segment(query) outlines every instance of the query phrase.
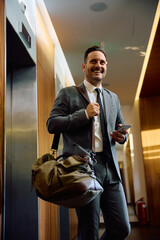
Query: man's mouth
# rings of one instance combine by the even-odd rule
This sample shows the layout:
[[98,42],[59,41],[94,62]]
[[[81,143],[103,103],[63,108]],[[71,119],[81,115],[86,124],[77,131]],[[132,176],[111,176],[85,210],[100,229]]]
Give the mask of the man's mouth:
[[103,73],[103,71],[92,69],[91,71],[97,74],[99,74]]

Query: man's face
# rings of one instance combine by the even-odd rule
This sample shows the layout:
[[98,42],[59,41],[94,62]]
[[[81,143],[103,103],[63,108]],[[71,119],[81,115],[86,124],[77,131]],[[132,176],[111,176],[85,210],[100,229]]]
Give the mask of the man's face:
[[89,82],[95,86],[97,86],[101,83],[102,79],[106,76],[107,68],[106,58],[105,57],[103,53],[99,51],[92,51],[94,52],[90,52],[88,55],[86,63],[83,63],[82,68],[82,69],[85,74],[85,79]]

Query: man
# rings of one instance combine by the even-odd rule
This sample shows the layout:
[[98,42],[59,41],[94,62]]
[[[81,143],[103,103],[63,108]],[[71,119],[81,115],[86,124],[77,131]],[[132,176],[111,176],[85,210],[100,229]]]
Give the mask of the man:
[[124,240],[130,232],[130,227],[126,202],[122,185],[121,179],[115,148],[115,143],[125,143],[127,136],[127,131],[125,130],[121,133],[116,130],[124,123],[124,122],[119,101],[117,95],[110,91],[103,88],[102,83],[103,78],[106,76],[107,66],[106,54],[98,46],[93,46],[86,51],[82,67],[85,77],[85,79],[81,86],[85,91],[91,103],[88,103],[85,99],[77,90],[74,86],[65,88],[61,90],[57,98],[51,111],[50,116],[47,122],[48,131],[51,133],[62,133],[64,146],[63,153],[78,154],[84,149],[84,151],[91,152],[92,148],[92,121],[94,121],[95,149],[97,163],[94,167],[95,173],[99,182],[103,185],[104,191],[102,194],[88,204],[77,209],[76,210],[78,218],[78,240],[99,240],[99,235],[98,231],[99,227],[99,219],[100,209],[101,209],[103,216],[106,229],[100,239],[115,240]]

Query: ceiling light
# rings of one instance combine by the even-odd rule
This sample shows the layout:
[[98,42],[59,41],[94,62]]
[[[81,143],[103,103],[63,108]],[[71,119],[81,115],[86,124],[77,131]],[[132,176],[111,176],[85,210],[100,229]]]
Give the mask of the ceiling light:
[[130,46],[123,48],[126,50],[131,50],[135,51],[140,50],[140,47],[134,46]]
[[140,51],[140,56],[142,56],[142,57],[146,55],[146,52]]
[[93,12],[94,11],[98,12],[103,11],[107,8],[107,4],[103,2],[97,2],[93,4],[90,6],[90,8]]

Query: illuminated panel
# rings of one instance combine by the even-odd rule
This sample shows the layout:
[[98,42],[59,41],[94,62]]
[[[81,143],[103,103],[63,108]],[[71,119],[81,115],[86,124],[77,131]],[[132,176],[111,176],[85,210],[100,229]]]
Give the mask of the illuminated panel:
[[160,129],[153,129],[155,130],[150,130],[142,131],[141,134],[142,139],[143,151],[144,158],[145,160],[150,159],[150,160],[155,159],[160,159]]

